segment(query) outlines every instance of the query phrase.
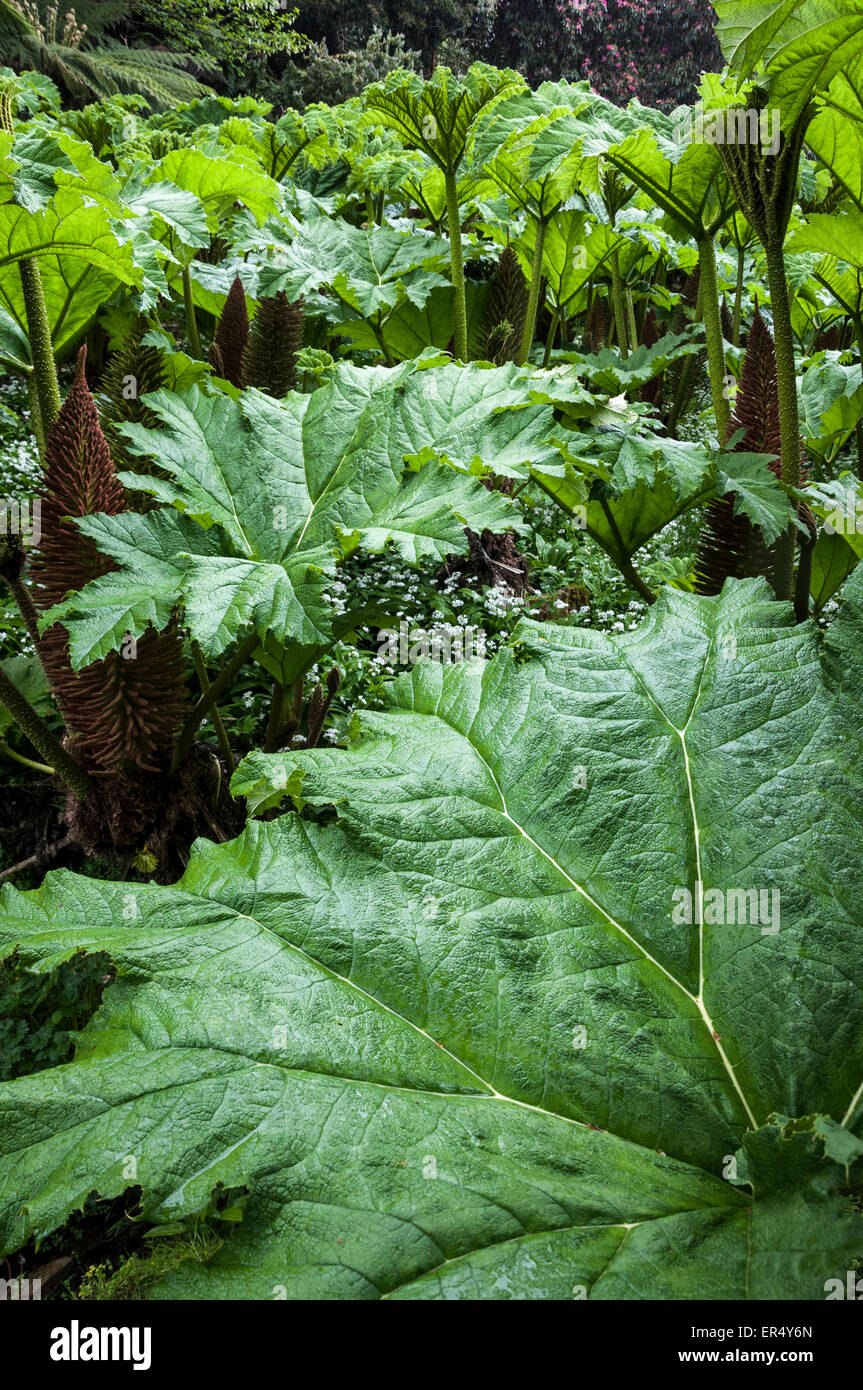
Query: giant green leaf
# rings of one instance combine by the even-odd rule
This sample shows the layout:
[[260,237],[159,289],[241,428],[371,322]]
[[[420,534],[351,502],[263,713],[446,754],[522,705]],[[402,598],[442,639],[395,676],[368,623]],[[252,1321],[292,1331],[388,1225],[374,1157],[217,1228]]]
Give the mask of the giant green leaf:
[[593,93],[590,107],[576,118],[585,161],[608,162],[622,175],[648,194],[670,219],[674,233],[699,239],[714,234],[732,213],[734,205],[716,144],[696,138],[694,119],[698,108],[681,108],[670,114],[642,107],[634,101],[624,113]]
[[514,204],[544,222],[572,196],[581,162],[581,136],[585,132],[574,114],[589,104],[589,92],[582,86],[562,82],[542,84],[536,92],[519,93],[498,102],[480,120],[474,135],[472,157],[476,172],[482,170],[507,193]]
[[[333,332],[349,339],[353,347],[366,350],[381,351],[381,338],[393,360],[402,361],[418,357],[429,347],[447,349],[452,341],[452,287],[449,283],[433,287],[421,306],[405,296],[383,317],[376,337],[376,326],[348,311],[344,320],[334,327]],[[465,281],[469,341],[482,343],[482,329],[490,282]]]
[[832,597],[863,558],[863,506],[860,482],[853,474],[844,473],[838,478],[807,487],[805,497],[815,516],[825,523],[819,534],[813,551],[810,589],[816,612]]
[[769,456],[732,451],[715,453],[704,445],[652,435],[622,434],[619,428],[561,435],[557,441],[567,461],[565,470],[533,465],[520,473],[529,473],[563,510],[577,518],[581,526],[626,573],[630,558],[653,536],[677,517],[718,495],[734,493],[734,512],[743,513],[771,542],[794,521],[795,510],[769,466]]
[[[824,1299],[826,1280],[843,1277],[861,1248],[861,1218],[841,1190],[859,1179],[863,1054],[859,701],[860,583],[827,640],[772,599],[764,581],[730,582],[715,600],[665,591],[641,628],[621,636],[523,623],[520,654],[450,666],[425,661],[396,683],[385,711],[361,714],[349,749],[250,757],[234,781],[260,808],[291,794],[336,812],[328,824],[296,816],[252,825],[230,845],[199,845],[176,887],[113,883],[56,871],[32,894],[5,890],[0,942],[42,972],[80,948],[109,951],[118,972],[69,1063],[0,1086],[0,1251],[55,1228],[93,1192],[109,1199],[137,1184],[146,1219],[167,1222],[201,1211],[216,1185],[250,1189],[244,1219],[207,1263],[180,1265],[158,1288],[159,1297],[331,1299]],[[764,920],[674,922],[677,891],[780,893]]]
[[152,245],[146,235],[136,234],[134,220],[124,229],[100,206],[88,206],[76,192],[63,188],[41,211],[31,212],[10,202],[0,206],[0,302],[22,331],[26,331],[26,312],[18,267],[20,260],[32,257],[38,260],[55,351],[60,352],[82,332],[96,312],[121,284],[131,287],[151,280],[159,273],[151,255]]
[[[570,314],[582,306],[573,302],[592,277],[609,276],[612,254],[617,250],[621,272],[625,275],[629,269],[628,254],[634,259],[635,248],[632,242],[606,223],[590,224],[586,213],[564,208],[552,215],[545,230],[543,249],[543,270],[554,307],[564,313]],[[525,273],[530,274],[535,250],[537,223],[530,221],[515,247]]]
[[863,209],[863,88],[850,77],[842,73],[834,78],[826,98],[828,104],[821,108],[806,129],[807,144],[826,167],[843,186],[859,207]]
[[523,78],[515,71],[495,68],[478,61],[459,79],[444,65],[437,65],[429,81],[415,73],[401,69],[392,72],[382,81],[366,88],[362,100],[380,122],[395,130],[408,148],[420,150],[446,172],[455,172],[465,155],[473,124],[480,112],[487,110],[508,94],[523,86]]
[[75,167],[64,148],[58,131],[38,128],[13,135],[0,131],[0,203],[10,202],[31,212],[42,210],[57,190],[57,175],[61,169],[74,174]]
[[340,220],[321,217],[295,227],[291,243],[278,249],[272,256],[260,260],[258,282],[260,295],[269,296],[284,290],[292,300],[313,290],[326,289],[346,307],[352,320],[368,321],[378,327],[397,306],[407,301],[421,309],[434,288],[448,286],[448,279],[440,272],[448,264],[449,250],[447,244],[425,232],[406,233],[383,227],[360,229]]
[[69,189],[62,189],[41,212],[31,213],[10,203],[0,205],[0,269],[17,263],[21,258],[48,255],[65,255],[114,273],[116,279],[132,285],[139,279],[129,241],[121,242],[109,216],[102,208],[87,205],[80,195]]
[[254,215],[259,224],[280,205],[280,192],[277,184],[263,173],[251,157],[245,162],[234,149],[231,158],[215,159],[196,149],[187,148],[172,151],[161,159],[152,169],[151,180],[155,185],[166,182],[195,195],[206,210],[211,230],[215,230],[219,221],[239,201]]
[[844,73],[858,89],[863,72],[863,0],[765,0],[711,0],[718,17],[717,35],[730,70],[747,78],[763,63],[772,106],[781,109],[783,122],[789,129],[813,96],[828,89],[835,76]]
[[845,365],[834,361],[813,364],[805,370],[800,381],[798,394],[802,432],[808,449],[830,462],[835,458],[863,417],[863,383],[860,364]]
[[[124,427],[133,452],[157,458],[163,477],[124,473],[127,484],[149,493],[197,525],[180,535],[158,509],[137,518],[98,516],[86,518],[79,525],[120,567],[49,610],[46,626],[60,617],[69,630],[71,655],[77,668],[119,645],[127,628],[139,635],[149,620],[163,628],[174,604],[182,604],[189,629],[208,655],[217,656],[250,625],[260,636],[313,648],[333,640],[333,608],[326,592],[336,561],[359,544],[375,552],[390,542],[410,562],[466,549],[464,529],[520,525],[513,503],[425,451],[429,426],[442,402],[452,427],[451,438],[440,431],[441,450],[453,449],[453,462],[468,466],[476,456],[494,459],[502,441],[495,411],[523,398],[523,388],[480,403],[485,377],[460,391],[444,369],[438,393],[411,363],[395,369],[358,369],[345,364],[311,396],[292,393],[282,402],[250,390],[235,401],[224,395],[206,395],[196,386],[177,393],[161,391],[145,398],[162,428]],[[523,458],[537,446],[536,416],[544,429],[551,412],[534,406],[534,429],[519,448],[507,433],[508,449]],[[517,410],[516,435],[532,423]]]
[[665,371],[670,364],[686,356],[700,353],[703,344],[691,341],[691,334],[679,335],[669,333],[664,335],[651,345],[639,344],[625,360],[617,349],[606,348],[595,354],[568,353],[568,358],[577,366],[579,375],[584,375],[595,388],[610,395],[637,389]]
[[863,210],[855,209],[831,214],[813,214],[805,225],[794,230],[788,241],[788,250],[794,252],[816,252],[845,262],[863,272]]

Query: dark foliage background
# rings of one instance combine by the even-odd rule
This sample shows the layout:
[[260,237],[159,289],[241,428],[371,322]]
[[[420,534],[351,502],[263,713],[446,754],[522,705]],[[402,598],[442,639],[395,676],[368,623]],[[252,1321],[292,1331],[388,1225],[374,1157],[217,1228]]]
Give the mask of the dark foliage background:
[[407,48],[419,51],[425,68],[440,60],[458,66],[477,58],[520,70],[534,86],[545,80],[588,78],[600,94],[623,104],[635,95],[643,103],[667,108],[692,99],[701,71],[721,69],[721,55],[715,35],[715,19],[709,0],[437,0],[433,5],[419,0],[298,0],[297,30],[326,45],[331,54],[362,48],[375,28],[404,35]]
[[[80,0],[59,10],[65,16],[70,9],[84,34],[77,47],[104,64],[117,44],[147,54],[150,64],[177,55],[185,58],[188,72],[228,95],[263,96],[280,106],[342,101],[399,65],[431,71],[438,62],[462,71],[476,58],[520,70],[534,87],[545,80],[586,78],[605,97],[624,104],[635,96],[644,104],[667,108],[693,100],[700,72],[722,67],[709,0]],[[0,61],[17,66],[39,66],[40,59],[22,46],[12,19],[25,0],[0,0]],[[55,76],[69,52],[54,47],[52,61],[44,51],[41,66]],[[66,100],[78,106],[102,92],[76,89],[73,83]],[[53,0],[30,0],[43,23],[48,22]]]

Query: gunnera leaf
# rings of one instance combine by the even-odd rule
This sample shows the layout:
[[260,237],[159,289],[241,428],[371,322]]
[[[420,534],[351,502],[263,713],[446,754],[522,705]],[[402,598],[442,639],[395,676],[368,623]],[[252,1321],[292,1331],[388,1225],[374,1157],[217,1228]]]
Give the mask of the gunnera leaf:
[[386,709],[360,713],[350,747],[250,756],[233,784],[260,811],[294,799],[329,812],[322,823],[293,813],[253,823],[231,844],[197,844],[183,878],[174,886],[106,882],[55,871],[31,894],[4,890],[0,944],[40,971],[82,949],[108,951],[117,971],[71,1062],[0,1086],[0,1251],[54,1228],[92,1192],[111,1199],[129,1186],[124,1157],[134,1153],[144,1218],[169,1222],[200,1210],[217,1184],[250,1190],[243,1221],[209,1261],[179,1266],[156,1289],[162,1299],[820,1299],[861,1252],[863,1223],[845,1193],[859,1183],[863,1102],[863,991],[860,655],[863,579],[851,576],[846,607],[826,638],[772,598],[765,581],[730,582],[718,599],[664,589],[641,628],[621,635],[526,622],[517,629],[518,648],[486,662],[421,662],[391,687]]
[[[101,381],[101,389],[105,399],[101,414],[102,425],[111,455],[117,467],[136,472],[150,472],[158,469],[158,465],[142,459],[126,450],[126,440],[117,427],[129,423],[137,423],[152,429],[158,420],[142,399],[149,393],[162,389],[166,383],[162,351],[156,346],[142,343],[148,326],[141,315],[134,328],[118,349],[112,353]],[[146,510],[150,500],[145,494],[134,491],[134,510]]]

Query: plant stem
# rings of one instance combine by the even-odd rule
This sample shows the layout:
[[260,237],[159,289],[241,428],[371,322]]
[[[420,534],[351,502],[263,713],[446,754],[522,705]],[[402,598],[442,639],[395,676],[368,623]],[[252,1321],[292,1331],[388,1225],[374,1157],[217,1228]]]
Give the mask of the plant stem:
[[705,237],[698,242],[702,315],[705,328],[709,374],[714,413],[719,441],[723,445],[731,434],[731,413],[729,401],[725,393],[725,364],[713,238]]
[[[28,257],[18,261],[31,354],[32,370],[28,375],[28,394],[30,401],[33,432],[43,459],[47,436],[60,409],[61,401],[55,363],[51,330],[40,272],[35,258]],[[0,103],[0,129],[14,135],[11,92],[6,90]]]
[[182,278],[185,312],[186,326],[192,353],[197,359],[203,359],[203,352],[197,322],[194,303],[191,276],[190,261],[183,265]]
[[4,741],[0,739],[0,751],[10,759],[29,769],[45,773],[49,775],[55,775],[54,769],[46,764],[30,759],[19,753],[12,748]]
[[794,597],[795,618],[798,623],[805,621],[809,617],[810,607],[810,596],[813,553],[817,535],[811,533],[800,536],[800,555],[795,582]]
[[[863,319],[856,313],[853,320],[855,337],[857,344],[861,367],[861,375],[863,375]],[[855,433],[856,437],[859,471],[863,475],[863,423],[858,420]]]
[[695,369],[695,355],[691,354],[683,361],[680,372],[671,408],[668,416],[666,428],[669,436],[675,438],[679,419],[689,401],[692,377]]
[[638,333],[631,290],[626,286],[624,297],[627,315],[630,343],[633,351],[638,344]]
[[618,527],[607,501],[601,500],[601,508],[618,545],[618,553],[614,555],[607,548],[606,551],[617,565],[621,573],[640,596],[650,605],[656,601],[656,595],[648,586],[636,569],[628,555]]
[[[690,399],[692,383],[696,362],[696,354],[690,354],[683,361],[678,378],[673,401],[668,417],[666,427],[668,434],[672,437],[676,437],[677,424]],[[700,276],[694,309],[693,323],[702,321],[701,307],[703,303]]]
[[539,303],[546,224],[544,220],[538,218],[536,226],[536,236],[527,309],[521,342],[516,360],[518,365],[524,365],[528,360],[534,336]]
[[74,843],[71,834],[67,836],[45,850],[36,853],[0,872],[0,881],[8,879],[28,868],[38,866],[43,867],[57,857],[60,852]]
[[395,361],[386,342],[381,325],[370,320],[367,320],[388,366],[391,367],[395,366]]
[[239,672],[261,640],[257,633],[252,631],[239,646],[233,657],[222,669],[210,684],[188,716],[179,735],[170,770],[173,774],[182,766],[188,756],[196,733],[203,719],[225,689]]
[[560,308],[555,308],[551,318],[551,322],[546,341],[542,367],[546,369],[549,365],[555,336],[560,320]]
[[39,454],[43,461],[45,460],[46,448],[46,437],[42,424],[37,387],[34,373],[31,369],[27,376],[27,383],[31,430],[35,438]]
[[40,637],[38,627],[38,614],[30,592],[20,576],[13,578],[6,577],[6,582],[24,623],[27,632],[34,644],[38,657],[39,651]]
[[302,713],[302,709],[304,689],[304,674],[297,678],[292,689],[292,703],[291,710],[293,719],[299,724]]
[[[781,236],[776,239],[768,237],[765,249],[768,286],[771,300],[777,368],[780,425],[781,481],[789,488],[798,488],[800,479],[800,445],[795,356],[782,240]],[[774,587],[778,598],[789,599],[792,594],[796,529],[791,525],[775,544]]]
[[289,692],[278,680],[274,685],[264,743],[264,751],[271,752],[279,747],[279,737],[287,716]]
[[50,324],[41,277],[37,263],[33,258],[25,258],[18,263],[26,314],[36,396],[39,407],[39,418],[43,439],[47,437],[60,409],[61,401],[54,357]]
[[741,244],[737,249],[737,269],[733,317],[733,346],[739,347],[740,328],[744,275],[745,247]]
[[[220,713],[217,705],[213,704],[210,711],[210,715],[225,761],[229,777],[233,774],[236,765],[228,736]],[[203,696],[207,694],[210,684],[203,655],[198,642],[192,642],[192,653],[193,661]]]
[[[36,656],[42,668],[49,687],[53,690],[50,674],[45,665],[39,627],[39,617],[31,592],[20,575],[12,577],[6,575],[5,580],[27,631],[33,643]],[[68,732],[72,733],[60,709],[59,712]]]
[[37,713],[17,688],[5,672],[0,667],[0,701],[45,761],[81,801],[86,800],[94,789],[94,783],[83,767],[69,755],[41,717]]
[[619,265],[619,255],[616,249],[611,256],[610,263],[612,279],[612,305],[617,341],[622,358],[626,359],[629,354],[629,349],[622,283]]
[[657,596],[649,587],[628,558],[617,560],[621,573],[631,586],[644,600],[648,605],[652,605],[656,600]]
[[461,221],[455,169],[447,169],[445,173],[448,230],[450,243],[451,267],[453,290],[453,330],[455,357],[462,362],[467,361],[467,322],[464,275],[461,235]]

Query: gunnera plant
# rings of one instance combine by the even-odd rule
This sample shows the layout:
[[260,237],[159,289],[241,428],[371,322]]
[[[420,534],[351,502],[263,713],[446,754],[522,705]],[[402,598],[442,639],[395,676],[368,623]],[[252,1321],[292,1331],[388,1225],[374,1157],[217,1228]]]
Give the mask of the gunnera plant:
[[517,358],[528,306],[528,285],[515,253],[508,245],[501,253],[492,280],[484,318],[484,355],[498,366]]
[[[735,447],[737,452],[774,455],[769,467],[776,477],[781,477],[781,440],[777,364],[773,340],[756,303],[732,419],[733,432],[744,431]],[[719,594],[726,579],[763,576],[774,580],[773,553],[765,544],[761,531],[745,516],[734,512],[734,494],[712,500],[707,508],[696,557],[696,591],[703,594]],[[801,566],[797,595],[798,617],[806,617],[808,604],[803,588],[808,589],[808,561],[815,528],[810,509],[802,505],[799,514],[810,530],[810,536],[801,542]]]
[[209,361],[217,375],[239,388],[243,386],[243,358],[249,335],[249,321],[244,288],[238,274],[234,279],[218,321],[216,332],[209,354]]
[[[111,354],[100,383],[102,428],[112,457],[117,467],[127,471],[148,473],[161,471],[127,449],[127,442],[119,427],[132,423],[151,428],[155,426],[157,418],[144,402],[144,396],[166,386],[166,376],[161,349],[143,342],[147,327],[146,319],[140,315],[131,332],[116,351]],[[144,510],[153,503],[148,495],[137,491],[133,494],[135,510]]]
[[244,353],[242,367],[244,384],[260,389],[274,398],[282,399],[296,383],[296,357],[303,345],[304,323],[304,299],[292,303],[284,291],[279,291],[273,297],[261,299],[250,329]]
[[[71,793],[66,815],[71,834],[93,853],[139,843],[147,821],[147,798],[141,795],[141,775],[149,774],[159,786],[169,762],[185,701],[185,672],[180,631],[173,625],[161,634],[149,627],[140,638],[75,673],[70,664],[67,631],[57,623],[42,633],[37,648],[68,732],[68,750],[95,779],[95,792],[83,800]],[[33,596],[37,610],[45,613],[69,592],[116,568],[77,527],[73,518],[100,512],[115,515],[126,510],[126,497],[115,468],[84,373],[86,348],[80,349],[73,383],[48,436],[42,497],[42,538],[32,560]],[[137,801],[141,809],[129,814]]]

